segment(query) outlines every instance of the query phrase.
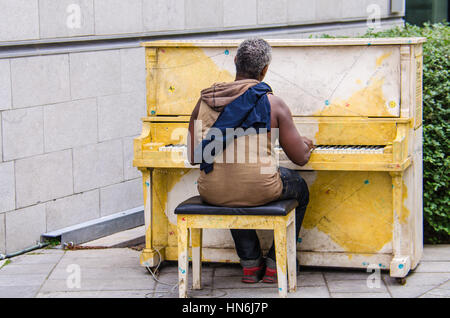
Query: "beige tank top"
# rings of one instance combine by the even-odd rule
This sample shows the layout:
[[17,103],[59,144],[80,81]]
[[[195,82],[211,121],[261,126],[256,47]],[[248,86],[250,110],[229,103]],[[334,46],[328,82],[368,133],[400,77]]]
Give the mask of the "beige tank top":
[[[272,151],[273,147],[269,132],[238,137],[226,147],[222,154],[215,156],[213,170],[207,174],[201,170],[198,182],[198,190],[203,200],[213,205],[228,206],[253,206],[262,205],[278,199],[282,191],[282,183],[274,156]],[[201,120],[201,125],[196,125],[197,142],[206,137],[207,132],[217,119],[220,113],[210,108],[206,103],[202,101],[199,109],[198,120]]]

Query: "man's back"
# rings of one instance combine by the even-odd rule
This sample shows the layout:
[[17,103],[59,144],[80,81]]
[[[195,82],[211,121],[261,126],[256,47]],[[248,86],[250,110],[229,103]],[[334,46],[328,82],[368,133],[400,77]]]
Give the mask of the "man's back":
[[[250,39],[241,43],[235,56],[236,78],[234,82],[215,84],[209,88],[202,90],[202,95],[193,111],[189,126],[189,159],[191,164],[195,164],[194,148],[201,150],[200,176],[198,180],[198,190],[204,200],[216,205],[239,206],[259,205],[278,199],[282,193],[283,186],[273,149],[274,141],[278,136],[280,145],[290,160],[299,165],[304,165],[309,159],[312,142],[299,134],[294,124],[290,110],[280,97],[272,95],[271,87],[262,81],[268,70],[271,59],[271,46],[262,39]],[[239,130],[256,128],[256,132],[230,138],[225,130],[230,129]],[[200,135],[193,125],[196,120],[201,121],[203,126]],[[219,128],[220,137],[209,135],[215,128]],[[212,146],[219,144],[224,148],[217,151]],[[206,152],[209,161],[205,159],[205,150],[209,150],[212,156]],[[197,139],[193,132],[197,132]]]
[[[198,182],[198,190],[203,199],[212,204],[226,206],[252,206],[261,205],[277,199],[281,195],[282,185],[275,159],[272,155],[271,133],[265,128],[258,130],[251,127],[246,130],[240,127],[232,132],[237,137],[226,135],[231,141],[225,148],[218,151],[214,157],[213,168],[201,170]],[[236,91],[245,93],[240,95],[242,100],[234,99],[235,103],[244,103],[249,99],[245,95],[246,91],[238,87],[248,87],[247,91],[256,86],[267,85],[251,79],[246,79],[228,83],[223,83],[213,86],[213,91],[215,98],[211,100],[208,93],[211,89],[203,90],[201,100],[191,119],[201,123],[201,132],[197,132],[197,146],[214,127],[212,127],[218,120],[221,113],[217,111],[222,105],[217,105],[219,98],[229,102],[231,93]],[[223,105],[237,112],[230,114],[233,116],[244,116],[239,114],[240,108],[235,105]],[[209,156],[209,149],[205,148],[201,155]],[[267,100],[269,106],[266,114],[270,114],[270,104]],[[239,131],[244,132],[249,134],[240,135]],[[257,112],[254,106],[251,111]],[[264,93],[261,98],[267,98]]]

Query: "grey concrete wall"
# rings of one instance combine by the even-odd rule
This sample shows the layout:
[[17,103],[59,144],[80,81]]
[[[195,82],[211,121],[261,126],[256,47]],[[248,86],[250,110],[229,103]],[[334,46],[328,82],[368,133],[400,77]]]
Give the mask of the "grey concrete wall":
[[340,21],[363,20],[368,16],[367,7],[374,4],[379,6],[381,18],[403,16],[405,12],[391,13],[391,0],[222,0],[13,0],[0,0],[0,41],[9,41],[50,40],[59,38],[116,36],[133,34],[172,33],[185,33],[250,28],[263,28],[271,26],[305,25]]
[[[241,37],[258,34],[267,37],[304,37],[314,34],[352,35],[366,32],[367,6],[371,4],[379,5],[382,29],[400,23],[403,13],[390,14],[390,0],[130,0],[0,0],[0,253],[9,253],[33,245],[43,233],[142,205],[142,194],[140,174],[132,165],[133,151],[132,140],[141,130],[140,118],[146,114],[144,50],[139,47],[139,39],[150,39],[154,36],[206,36]],[[56,48],[49,46],[53,41],[62,43]],[[100,39],[107,40],[100,43],[91,41]],[[85,45],[71,44],[75,40]]]
[[144,53],[142,48],[133,48],[90,52],[0,59],[1,132],[0,191],[0,252],[13,252],[34,244],[43,233],[142,205],[140,174],[132,165],[132,140],[141,130],[141,117],[145,115],[145,80]]

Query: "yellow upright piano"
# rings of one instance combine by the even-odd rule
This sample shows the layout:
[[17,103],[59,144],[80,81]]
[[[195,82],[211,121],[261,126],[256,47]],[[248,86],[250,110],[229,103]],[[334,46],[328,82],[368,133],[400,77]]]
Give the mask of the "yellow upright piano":
[[[404,277],[417,266],[422,254],[422,47],[424,38],[347,38],[343,39],[322,39],[268,40],[273,48],[272,61],[265,80],[290,108],[295,123],[300,133],[312,139],[317,147],[313,152],[309,163],[301,167],[290,162],[279,148],[280,165],[299,170],[309,185],[310,200],[297,245],[298,257],[301,265],[362,268],[375,267],[389,270],[392,277]],[[175,207],[190,196],[197,195],[198,166],[188,165],[186,154],[186,142],[189,117],[200,95],[200,91],[215,82],[233,81],[235,73],[234,58],[240,40],[200,40],[196,41],[156,41],[143,43],[146,52],[147,116],[143,118],[142,134],[134,140],[134,165],[142,171],[146,227],[146,243],[141,255],[141,265],[153,267],[161,260],[177,260],[177,241]],[[203,260],[213,262],[239,262],[229,230],[203,230]],[[258,231],[264,250],[271,245],[273,234],[269,231]]]

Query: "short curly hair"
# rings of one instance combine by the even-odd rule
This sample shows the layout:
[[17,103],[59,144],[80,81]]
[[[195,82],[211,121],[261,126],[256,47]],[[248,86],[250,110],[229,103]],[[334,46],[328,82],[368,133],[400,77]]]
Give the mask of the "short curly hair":
[[265,66],[270,64],[272,56],[272,49],[270,45],[264,40],[260,38],[251,38],[243,41],[239,46],[237,51],[235,64],[236,66],[236,74],[242,75],[257,79],[261,72]]

